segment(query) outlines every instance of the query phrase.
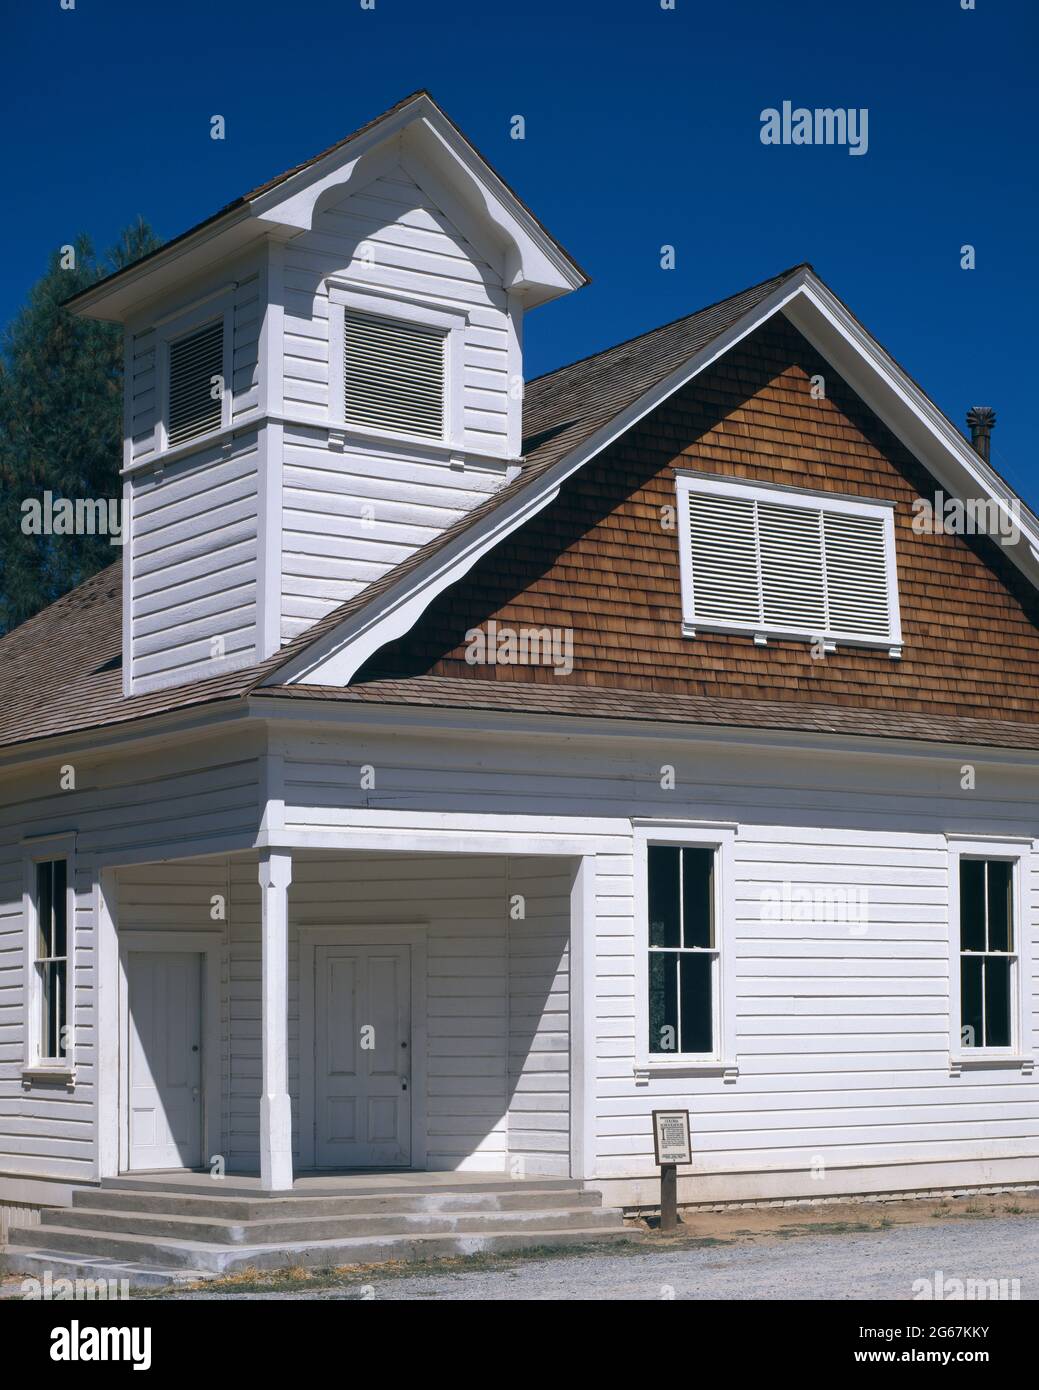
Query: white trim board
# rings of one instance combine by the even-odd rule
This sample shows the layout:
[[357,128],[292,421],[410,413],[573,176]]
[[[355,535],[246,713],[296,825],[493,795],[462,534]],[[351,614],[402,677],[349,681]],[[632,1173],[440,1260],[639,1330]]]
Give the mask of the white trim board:
[[363,608],[349,616],[267,678],[264,684],[346,685],[374,651],[407,633],[438,594],[465,576],[480,558],[553,501],[563,483],[594,457],[778,312],[783,312],[892,431],[954,496],[986,495],[1002,505],[1020,506],[1020,542],[1004,549],[1028,580],[1039,589],[1039,522],[932,403],[811,270],[802,268],[698,353],[593,434],[580,447],[548,469],[537,481],[491,512]]

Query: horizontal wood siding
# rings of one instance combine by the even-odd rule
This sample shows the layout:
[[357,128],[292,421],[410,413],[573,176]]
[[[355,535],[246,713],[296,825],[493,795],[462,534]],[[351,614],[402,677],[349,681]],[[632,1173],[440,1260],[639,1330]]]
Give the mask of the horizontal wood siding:
[[440,460],[394,452],[375,458],[369,450],[350,446],[340,452],[329,451],[324,431],[287,427],[284,434],[282,592],[282,639],[286,641],[383,574],[486,498],[503,481],[504,473],[471,468],[461,471]]
[[[286,762],[286,823],[315,831],[362,825],[395,832],[469,825],[493,846],[495,825],[542,835],[590,836],[597,847],[595,914],[587,929],[594,943],[595,1093],[597,1172],[602,1177],[647,1176],[652,1170],[651,1109],[687,1105],[693,1112],[697,1163],[711,1172],[827,1169],[955,1158],[1039,1157],[1039,1079],[1015,1069],[984,1069],[949,1075],[949,872],[946,833],[1039,836],[1036,770],[980,767],[976,791],[961,790],[961,757],[825,755],[664,740],[646,745],[545,739],[520,741],[410,736],[398,729],[391,738],[374,733],[342,745],[302,739]],[[632,816],[736,822],[735,852],[736,1033],[739,1077],[654,1075],[642,1085],[635,1078],[635,928]],[[767,890],[781,892],[784,885],[866,894],[866,931],[844,921],[770,921]],[[1039,881],[1032,879],[1021,924],[1039,961]],[[1039,1036],[1039,973],[1034,965],[1030,991],[1033,1036]],[[359,791],[361,764],[376,768],[376,787]],[[676,786],[662,789],[661,768],[675,767]],[[562,912],[562,878],[548,871]],[[520,1121],[514,1108],[509,1127],[518,1134]]]
[[[238,737],[228,737],[217,744],[181,745],[176,750],[141,759],[75,760],[75,789],[60,789],[60,759],[17,781],[7,779],[0,789],[0,1173],[79,1179],[89,1179],[95,1172],[97,1062],[96,975],[96,884],[99,856],[147,854],[152,846],[176,853],[178,843],[186,849],[208,835],[246,835],[257,826],[259,781],[255,747]],[[25,1014],[23,983],[24,949],[22,838],[76,832],[75,894],[76,904],[73,938],[76,1085],[35,1082],[26,1089],[22,1084]],[[161,920],[195,925],[195,916],[207,910],[211,868],[194,868],[190,874],[168,865],[161,872],[165,902],[153,901],[150,918],[129,899],[132,928]]]
[[265,307],[261,299],[259,274],[254,274],[238,282],[234,291],[232,311],[233,340],[231,422],[235,423],[243,416],[258,409],[260,403],[259,388],[259,346],[261,325]]
[[150,473],[134,481],[132,489],[132,662],[135,693],[208,676],[254,661],[256,651],[257,541],[257,437],[254,432],[234,441],[228,453],[210,447],[156,474]]

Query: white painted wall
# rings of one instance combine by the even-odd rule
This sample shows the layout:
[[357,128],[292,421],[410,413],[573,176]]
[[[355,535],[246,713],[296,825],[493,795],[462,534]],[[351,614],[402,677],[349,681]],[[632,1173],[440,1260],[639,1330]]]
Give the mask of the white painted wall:
[[[583,748],[578,740],[410,736],[398,727],[390,737],[374,733],[342,743],[303,740],[285,763],[286,823],[296,832],[319,836],[374,825],[387,846],[394,836],[470,825],[492,843],[494,830],[594,837],[597,848],[594,934],[595,1134],[597,1176],[621,1180],[624,1200],[637,1200],[635,1186],[653,1178],[650,1110],[685,1105],[693,1112],[697,1173],[718,1178],[711,1192],[752,1194],[801,1188],[809,1195],[867,1189],[870,1169],[887,1174],[880,1186],[935,1179],[933,1165],[955,1159],[973,1164],[971,1181],[1000,1162],[1039,1157],[1039,1078],[996,1068],[949,1074],[949,871],[946,832],[1019,836],[1039,835],[1038,772],[1025,767],[985,768],[975,792],[960,791],[961,757],[937,752],[922,758],[769,752],[735,744],[722,750],[667,738],[640,751],[620,739]],[[641,1085],[635,1075],[635,912],[631,816],[735,821],[735,929],[738,1077],[653,1075]],[[763,922],[762,889],[784,883],[868,889],[871,916],[865,936],[851,935],[846,925]],[[1034,857],[1023,929],[1039,961],[1039,884]],[[1039,979],[1033,969],[1030,997],[1032,1035],[1039,1040]],[[358,791],[361,764],[375,766],[377,791]],[[677,768],[677,790],[662,791],[659,768],[669,762]],[[813,1181],[809,1170],[821,1163],[828,1177]],[[738,1174],[777,1176],[747,1184]]]
[[[41,765],[34,773],[0,782],[0,1180],[15,1174],[84,1180],[96,1172],[97,1078],[97,917],[94,885],[101,856],[150,857],[159,852],[188,852],[207,837],[214,846],[253,833],[258,819],[259,778],[254,738],[228,735],[216,744],[209,741],[157,751],[142,759],[66,754],[64,761],[75,768],[76,790],[59,790],[59,759]],[[77,835],[75,868],[74,999],[75,1085],[35,1081],[23,1087],[25,1009],[23,1001],[24,926],[22,904],[24,837],[72,831]]]
[[258,510],[257,433],[247,432],[224,448],[212,445],[157,472],[147,471],[135,479],[131,491],[131,543],[129,548],[130,660],[134,694],[213,675],[257,660]]

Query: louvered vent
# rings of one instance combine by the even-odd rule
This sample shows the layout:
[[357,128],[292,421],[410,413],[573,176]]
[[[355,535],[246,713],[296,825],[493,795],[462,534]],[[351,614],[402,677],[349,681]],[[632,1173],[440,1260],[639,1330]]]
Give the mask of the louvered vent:
[[169,387],[168,444],[173,446],[219,428],[222,422],[223,323],[222,319],[171,343],[169,350]]
[[444,434],[444,333],[428,327],[346,311],[345,318],[345,422],[440,440]]
[[693,482],[686,488],[688,563],[685,567],[685,619],[691,625],[897,643],[897,614],[892,613],[889,598],[888,552],[885,515],[748,495],[744,487],[738,496],[717,487],[699,492]]

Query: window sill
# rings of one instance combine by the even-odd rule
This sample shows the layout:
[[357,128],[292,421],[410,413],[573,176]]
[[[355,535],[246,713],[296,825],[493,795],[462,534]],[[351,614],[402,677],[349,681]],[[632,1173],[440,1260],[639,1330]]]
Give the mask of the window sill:
[[76,1074],[76,1069],[73,1064],[57,1063],[52,1065],[44,1064],[36,1064],[21,1068],[22,1086],[31,1086],[34,1082],[43,1081],[59,1082],[71,1087],[75,1084]]
[[687,1057],[664,1060],[650,1060],[640,1059],[633,1067],[636,1083],[644,1083],[655,1076],[721,1076],[727,1081],[734,1081],[740,1073],[736,1059],[729,1060],[706,1058]]
[[894,660],[901,660],[903,645],[900,638],[872,638],[813,633],[806,629],[777,629],[749,624],[727,623],[695,618],[683,618],[682,635],[690,639],[705,634],[723,634],[750,637],[757,646],[767,646],[770,641],[795,641],[813,644],[822,642],[825,653],[832,654],[843,648],[884,651]]
[[1003,1052],[991,1052],[980,1051],[950,1055],[950,1074],[957,1075],[961,1070],[994,1069],[1019,1069],[1026,1074],[1030,1074],[1034,1066],[1034,1057],[1030,1055],[1010,1054]]

